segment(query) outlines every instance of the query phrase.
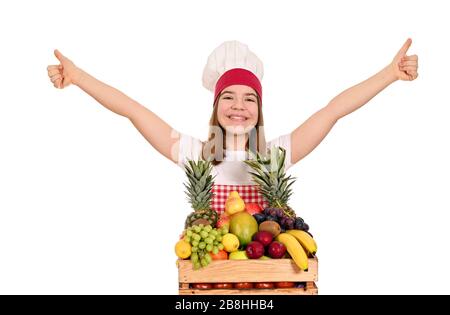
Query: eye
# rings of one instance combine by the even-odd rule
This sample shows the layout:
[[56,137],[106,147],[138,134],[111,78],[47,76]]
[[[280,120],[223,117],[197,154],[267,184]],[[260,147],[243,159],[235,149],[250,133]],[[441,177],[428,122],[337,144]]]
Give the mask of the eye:
[[255,102],[255,100],[250,98],[249,99],[245,99],[252,102]]
[[225,96],[225,97],[222,98],[224,99],[233,99],[229,96]]

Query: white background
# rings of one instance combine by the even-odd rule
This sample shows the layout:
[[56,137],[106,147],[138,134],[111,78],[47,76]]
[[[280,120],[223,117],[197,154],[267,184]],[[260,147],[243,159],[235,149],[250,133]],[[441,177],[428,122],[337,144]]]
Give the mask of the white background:
[[91,1],[87,2],[37,1],[0,2],[1,51],[0,55],[0,293],[43,294],[177,294],[177,272],[173,248],[190,208],[183,193],[184,172],[158,153],[139,133],[128,120],[109,111],[74,85],[62,90],[55,89],[47,76],[47,65],[58,63],[52,52],[56,48],[93,76],[117,88],[153,111],[176,129],[202,139],[206,137],[212,106],[212,94],[201,86],[201,74],[208,54],[223,41],[235,39],[246,43],[264,62],[264,112],[268,140],[291,131],[342,91],[370,77],[389,63],[408,37],[414,41],[407,55],[419,54],[419,78],[412,82],[395,82],[362,108],[340,120],[327,137],[311,154],[290,169],[290,173],[298,178],[291,204],[309,224],[319,246],[321,294],[413,294],[450,293],[449,214],[449,78],[448,12],[443,1],[352,1],[276,2],[228,1]]

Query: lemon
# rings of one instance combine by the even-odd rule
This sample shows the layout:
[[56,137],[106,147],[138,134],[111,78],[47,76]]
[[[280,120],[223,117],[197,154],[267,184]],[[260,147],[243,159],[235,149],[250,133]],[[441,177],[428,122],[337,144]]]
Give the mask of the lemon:
[[240,244],[237,236],[231,233],[228,233],[222,237],[222,243],[224,247],[225,250],[230,253],[235,251],[238,250]]
[[177,242],[175,246],[175,251],[177,256],[182,259],[186,259],[186,258],[190,257],[191,253],[191,247],[190,243],[189,243],[184,240],[181,240]]

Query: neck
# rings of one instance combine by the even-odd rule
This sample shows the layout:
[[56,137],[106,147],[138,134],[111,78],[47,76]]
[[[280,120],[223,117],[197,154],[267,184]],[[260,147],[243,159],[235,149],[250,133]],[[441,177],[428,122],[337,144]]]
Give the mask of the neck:
[[246,143],[248,138],[248,136],[245,132],[244,134],[231,134],[226,136],[226,148],[227,150],[236,151],[245,151],[246,147]]

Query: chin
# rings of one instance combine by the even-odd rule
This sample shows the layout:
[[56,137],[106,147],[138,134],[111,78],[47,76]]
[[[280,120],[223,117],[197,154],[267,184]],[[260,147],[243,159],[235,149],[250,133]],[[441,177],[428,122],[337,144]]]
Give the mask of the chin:
[[231,133],[235,135],[243,135],[249,133],[254,127],[254,126],[232,125],[228,125],[223,129],[225,129],[227,133]]

